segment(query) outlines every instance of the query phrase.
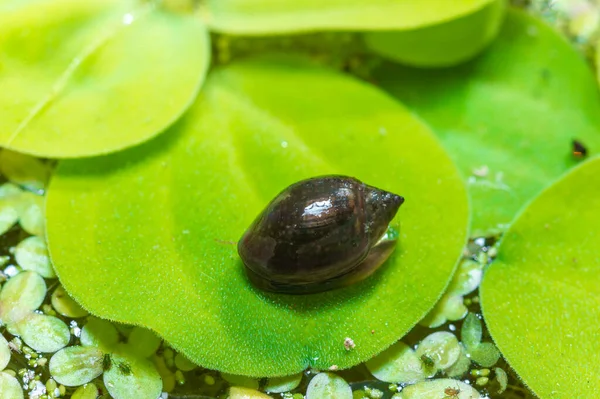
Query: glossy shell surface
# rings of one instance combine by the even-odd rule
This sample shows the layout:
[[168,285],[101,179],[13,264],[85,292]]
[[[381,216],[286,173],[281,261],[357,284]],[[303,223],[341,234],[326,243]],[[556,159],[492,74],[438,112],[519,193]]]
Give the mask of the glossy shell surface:
[[343,176],[322,176],[301,181],[288,187],[273,199],[245,232],[238,244],[238,252],[245,266],[248,277],[253,284],[262,290],[291,294],[303,294],[319,292],[337,288],[362,280],[374,272],[394,250],[395,240],[382,239],[404,199],[398,195],[367,185],[354,178]]

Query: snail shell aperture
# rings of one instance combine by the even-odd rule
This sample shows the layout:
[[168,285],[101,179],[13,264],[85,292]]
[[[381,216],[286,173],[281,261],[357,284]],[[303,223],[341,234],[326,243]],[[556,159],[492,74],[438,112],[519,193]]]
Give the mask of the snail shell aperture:
[[404,201],[403,197],[365,184],[352,177],[332,175],[307,179],[293,184],[285,189],[272,200],[246,231],[238,243],[238,252],[244,264],[248,277],[253,284],[262,290],[290,294],[305,294],[325,291],[348,285],[364,279],[376,271],[392,253],[397,239],[387,237],[386,232],[391,221]]

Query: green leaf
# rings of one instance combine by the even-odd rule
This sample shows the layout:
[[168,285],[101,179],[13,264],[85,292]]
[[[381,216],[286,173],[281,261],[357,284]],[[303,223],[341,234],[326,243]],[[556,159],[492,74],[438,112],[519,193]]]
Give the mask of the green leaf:
[[4,234],[11,229],[14,224],[19,220],[19,215],[18,211],[15,206],[13,199],[7,198],[0,198],[0,234]]
[[487,5],[491,0],[463,0],[459,2],[449,2],[445,0],[372,0],[366,3],[362,0],[329,0],[325,2],[318,0],[291,1],[287,0],[207,0],[201,4],[201,10],[210,27],[215,30],[238,34],[275,34],[279,33],[318,30],[369,30],[392,29],[413,29],[457,18],[475,11]]
[[471,349],[469,349],[469,353],[471,360],[483,367],[491,367],[496,364],[499,359],[501,355],[498,349],[493,343],[489,342],[484,342]]
[[303,373],[299,373],[293,375],[282,377],[278,377],[270,378],[266,383],[264,387],[265,392],[272,393],[281,393],[288,392],[297,388],[302,380]]
[[174,358],[174,363],[177,368],[182,371],[190,371],[196,369],[198,366],[192,362],[183,355],[181,353],[177,353]]
[[429,67],[456,65],[473,57],[488,45],[497,35],[504,17],[506,6],[506,0],[494,0],[484,7],[473,12],[452,20],[434,25],[430,25],[407,31],[377,31],[365,34],[365,40],[369,48],[387,58],[409,65]]
[[64,316],[72,318],[80,318],[88,315],[88,312],[84,309],[76,302],[70,297],[63,287],[59,285],[53,293],[51,297],[51,303],[54,309],[59,313]]
[[[496,259],[485,273],[481,289],[482,306],[487,326],[503,356],[538,397],[558,399],[580,397],[594,397],[600,384],[600,374],[596,371],[600,360],[600,342],[597,338],[597,322],[600,318],[600,261],[598,247],[600,236],[600,185],[596,184],[600,170],[600,159],[596,158],[573,170],[542,193],[521,213],[503,239]],[[560,379],[555,373],[560,369]]]
[[160,338],[153,332],[147,329],[139,327],[134,327],[128,339],[128,346],[130,351],[141,357],[148,357],[155,353],[160,346],[161,342]]
[[[435,379],[437,380],[424,381],[404,388],[398,395],[398,399],[440,399],[449,397],[453,399],[479,399],[481,396],[478,391],[471,386],[461,381],[453,379]],[[447,388],[455,389],[460,392],[454,396],[449,396],[444,393]]]
[[73,399],[97,399],[98,397],[98,389],[93,383],[89,383],[80,387],[73,393],[72,398]]
[[461,339],[466,348],[470,350],[475,348],[481,343],[482,335],[482,324],[477,315],[473,313],[469,313],[466,318],[461,329]]
[[40,194],[44,193],[47,184],[51,173],[51,166],[34,157],[9,150],[1,150],[0,155],[0,171],[9,181],[22,186],[28,190]]
[[19,197],[15,199],[16,203],[15,206],[17,206],[19,210],[19,223],[23,229],[28,233],[39,236],[44,236],[45,232],[44,217],[43,209],[44,197],[30,192],[23,192]]
[[365,364],[370,373],[376,378],[381,381],[395,383],[408,384],[423,380],[428,377],[425,373],[422,362],[416,354],[413,349],[401,341],[399,341],[381,353],[366,362]]
[[0,294],[0,321],[7,325],[20,322],[23,318],[27,317],[42,304],[46,293],[46,285],[44,280],[39,274],[29,271],[23,271],[8,280],[2,287]]
[[424,338],[419,344],[415,352],[416,356],[420,359],[427,357],[433,364],[436,370],[444,370],[454,365],[459,358],[461,352],[461,348],[455,335],[449,332],[443,331],[439,331],[431,334]]
[[259,382],[257,379],[244,376],[225,373],[222,373],[221,376],[224,380],[234,386],[243,387],[251,389],[259,389]]
[[0,394],[3,399],[24,399],[23,391],[18,380],[13,376],[9,374],[4,372],[0,372]]
[[253,389],[242,387],[230,387],[227,398],[230,399],[272,399],[272,397],[261,392]]
[[0,335],[0,370],[4,370],[8,364],[11,358],[11,352],[8,343],[3,335]]
[[107,153],[138,144],[156,135],[178,118],[193,100],[204,79],[209,62],[209,44],[206,29],[197,17],[166,12],[155,2],[141,3],[133,0],[95,0],[76,2],[69,0],[52,0],[41,2],[25,1],[0,7],[0,57],[3,63],[0,80],[0,145],[25,153],[55,158],[88,156]]
[[471,361],[469,357],[466,349],[463,344],[460,344],[460,349],[461,349],[459,357],[457,361],[450,367],[443,372],[447,375],[452,378],[461,378],[464,374],[468,372],[471,365]]
[[507,388],[508,386],[508,376],[506,372],[501,368],[494,368],[494,372],[496,376],[496,380],[498,383],[500,387],[498,391],[499,394],[503,393]]
[[510,10],[498,38],[482,56],[460,67],[430,71],[406,68],[395,65],[387,65],[374,72],[374,78],[383,87],[405,103],[431,125],[468,180],[473,210],[473,234],[477,235],[504,228],[505,224],[510,222],[521,207],[555,179],[578,162],[572,155],[572,139],[580,139],[592,154],[600,152],[600,98],[596,82],[588,65],[576,50],[556,31],[533,17],[516,10]]
[[[98,316],[151,328],[196,364],[225,372],[259,377],[290,375],[311,367],[323,370],[335,365],[342,369],[359,363],[384,350],[409,330],[430,310],[447,285],[465,241],[468,210],[465,188],[453,164],[428,129],[397,103],[373,87],[340,74],[294,61],[253,60],[213,71],[198,100],[185,117],[166,134],[140,147],[104,158],[62,161],[49,188],[47,201],[48,247],[57,272],[68,292],[87,309]],[[401,225],[400,244],[385,267],[366,281],[345,288],[316,295],[292,296],[263,293],[249,284],[234,244],[259,212],[284,187],[305,177],[333,173],[347,174],[407,198],[397,218]],[[356,349],[348,352],[343,345],[347,336],[356,342]]]
[[85,325],[81,331],[80,341],[83,346],[96,346],[106,352],[112,351],[118,343],[119,339],[118,331],[111,322],[94,317],[89,317]]
[[21,241],[15,248],[15,259],[19,265],[24,270],[30,270],[35,272],[46,278],[56,278],[56,275],[50,262],[46,244],[42,239],[36,236],[31,236]]
[[116,399],[126,399],[138,397],[143,398],[158,398],[162,391],[162,381],[153,364],[149,361],[125,350],[110,354],[111,367],[104,372],[103,379],[105,386],[112,397]]
[[62,349],[51,357],[49,364],[49,370],[53,378],[59,383],[68,386],[77,386],[85,384],[91,381],[102,374],[103,370],[103,353],[97,347],[81,346],[73,346]]
[[312,378],[307,388],[306,395],[306,399],[352,399],[352,390],[348,383],[341,377],[332,373],[320,373]]
[[70,341],[70,331],[68,326],[59,318],[36,313],[31,313],[14,325],[17,333],[13,335],[20,335],[25,343],[38,352],[53,353],[65,347]]

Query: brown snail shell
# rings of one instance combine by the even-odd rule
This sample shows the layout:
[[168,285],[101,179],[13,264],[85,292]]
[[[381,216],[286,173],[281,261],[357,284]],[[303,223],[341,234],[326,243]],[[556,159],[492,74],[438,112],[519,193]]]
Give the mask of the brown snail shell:
[[396,239],[383,239],[388,227],[404,200],[401,196],[367,185],[352,177],[332,175],[312,178],[295,183],[285,189],[272,200],[246,231],[238,243],[238,252],[243,262],[250,281],[259,288],[268,291],[291,294],[303,294],[321,292],[345,286],[364,279],[373,273],[392,254]]

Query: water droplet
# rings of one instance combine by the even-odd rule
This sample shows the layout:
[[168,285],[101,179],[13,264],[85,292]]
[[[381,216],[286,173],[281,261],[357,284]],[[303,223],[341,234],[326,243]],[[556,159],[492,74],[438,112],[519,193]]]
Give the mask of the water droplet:
[[283,148],[287,148],[288,146],[288,142],[286,141],[282,141],[281,143],[281,147]]

